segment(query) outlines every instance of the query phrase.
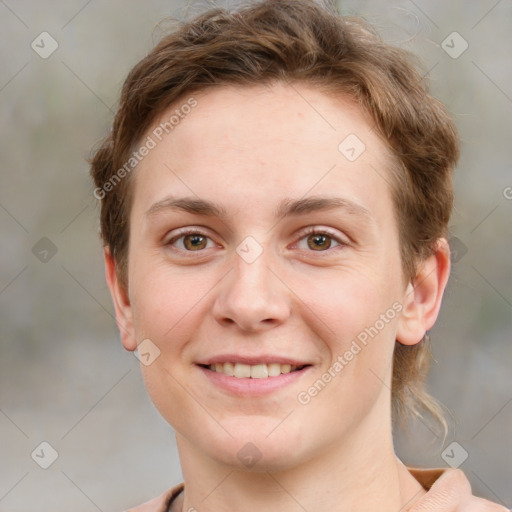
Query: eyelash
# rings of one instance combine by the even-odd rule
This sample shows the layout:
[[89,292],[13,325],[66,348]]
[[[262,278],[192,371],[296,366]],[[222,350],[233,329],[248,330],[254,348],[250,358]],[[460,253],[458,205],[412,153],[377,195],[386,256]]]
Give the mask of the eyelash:
[[[337,248],[343,248],[349,244],[345,241],[341,240],[334,232],[326,228],[308,227],[301,234],[301,236],[296,244],[310,235],[326,235],[340,245],[322,251],[315,251],[311,250],[306,252],[319,253],[328,253]],[[167,246],[171,246],[178,240],[188,235],[199,235],[211,239],[207,234],[197,229],[190,228],[186,228],[178,233],[165,244]],[[191,251],[184,249],[173,249],[181,252],[192,253],[196,252],[200,253],[206,249],[201,249],[197,251]]]

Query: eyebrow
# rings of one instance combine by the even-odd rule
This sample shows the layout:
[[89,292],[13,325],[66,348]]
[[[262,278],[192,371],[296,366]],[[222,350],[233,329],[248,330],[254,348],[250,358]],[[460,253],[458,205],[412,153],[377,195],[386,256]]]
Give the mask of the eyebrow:
[[[373,221],[374,219],[369,210],[363,206],[346,198],[317,196],[310,196],[310,197],[298,199],[283,199],[274,212],[275,218],[280,218],[288,216],[304,215],[318,211],[323,211],[337,209],[343,209],[349,214],[358,216],[368,221]],[[171,210],[179,210],[194,214],[206,216],[214,216],[224,220],[228,216],[227,212],[224,208],[209,201],[198,198],[190,197],[176,197],[170,196],[153,204],[145,213],[146,216],[152,216],[164,211]]]

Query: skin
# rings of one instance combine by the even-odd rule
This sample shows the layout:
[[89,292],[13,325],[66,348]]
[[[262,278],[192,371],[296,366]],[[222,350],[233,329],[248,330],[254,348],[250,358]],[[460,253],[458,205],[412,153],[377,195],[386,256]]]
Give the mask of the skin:
[[[186,489],[177,509],[207,512],[272,510],[283,512],[301,510],[364,511],[369,510],[396,511],[417,501],[426,493],[394,454],[390,414],[392,357],[395,340],[408,346],[419,342],[436,321],[450,269],[448,244],[440,238],[435,254],[420,264],[414,280],[405,280],[400,259],[397,221],[391,197],[388,149],[359,109],[347,99],[333,98],[305,84],[278,84],[271,87],[220,87],[195,94],[198,106],[138,164],[133,176],[134,196],[130,219],[128,291],[121,286],[109,250],[105,251],[106,272],[124,347],[131,351],[148,338],[161,352],[150,366],[140,365],[149,395],[162,415],[175,430]],[[236,397],[212,385],[195,363],[225,353],[290,355],[313,366],[292,384],[263,397]],[[359,333],[376,322],[395,302],[402,310],[305,406],[296,398],[332,367],[338,355],[345,353]],[[275,211],[282,200],[316,196],[339,197],[354,206],[275,218]],[[223,219],[166,208],[163,202],[171,196],[208,200],[227,211]],[[350,134],[356,134],[367,148],[355,161],[349,161],[337,147]],[[261,245],[262,253],[250,264],[235,251],[248,235]],[[236,454],[250,441],[262,455],[257,464],[248,469]],[[189,237],[176,238],[183,227],[190,227],[207,237],[195,249]],[[314,249],[315,236],[303,232],[308,226],[333,235]],[[167,119],[175,104],[161,116]]]

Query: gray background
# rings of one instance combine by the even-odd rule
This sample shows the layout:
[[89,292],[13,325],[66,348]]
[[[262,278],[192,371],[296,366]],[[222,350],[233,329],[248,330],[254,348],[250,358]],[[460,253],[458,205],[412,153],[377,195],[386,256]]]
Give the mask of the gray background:
[[[29,510],[118,511],[155,496],[182,479],[172,431],[147,398],[135,357],[121,348],[104,279],[95,203],[85,158],[108,128],[124,76],[164,32],[154,26],[166,16],[184,17],[187,3],[158,0],[70,1],[0,0],[0,118],[1,140],[0,181],[0,218],[2,249],[0,276],[0,437],[0,510],[16,512]],[[441,452],[454,440],[458,441],[451,458],[460,460],[466,450],[469,456],[461,466],[478,494],[512,507],[512,376],[511,311],[512,307],[511,230],[512,197],[511,150],[512,79],[510,49],[512,45],[512,1],[342,1],[341,13],[362,15],[377,25],[385,39],[419,53],[430,75],[433,93],[453,111],[463,140],[462,159],[456,174],[456,207],[451,224],[459,250],[440,318],[432,333],[436,363],[432,370],[428,389],[451,410],[453,427],[445,443],[432,432],[430,425],[419,422],[410,433],[397,433],[396,448],[406,464],[446,467]],[[42,441],[48,441],[60,454],[50,469],[42,470],[30,456]],[[48,59],[42,59],[30,46],[42,31],[48,31],[60,46]],[[447,54],[440,43],[455,30],[470,44],[456,60]],[[203,9],[205,4],[194,2],[187,17]]]

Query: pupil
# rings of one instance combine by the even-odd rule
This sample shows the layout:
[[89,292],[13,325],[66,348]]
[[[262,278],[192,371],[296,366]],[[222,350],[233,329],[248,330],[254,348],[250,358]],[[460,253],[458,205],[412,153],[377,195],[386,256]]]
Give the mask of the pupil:
[[204,237],[201,235],[188,235],[188,238],[189,246],[192,246],[194,248],[200,247],[204,241],[203,240]]
[[325,235],[319,234],[318,235],[314,235],[313,238],[314,241],[312,247],[310,244],[310,247],[314,249],[323,248],[327,247],[328,249],[330,246],[330,242],[327,241],[329,237]]

